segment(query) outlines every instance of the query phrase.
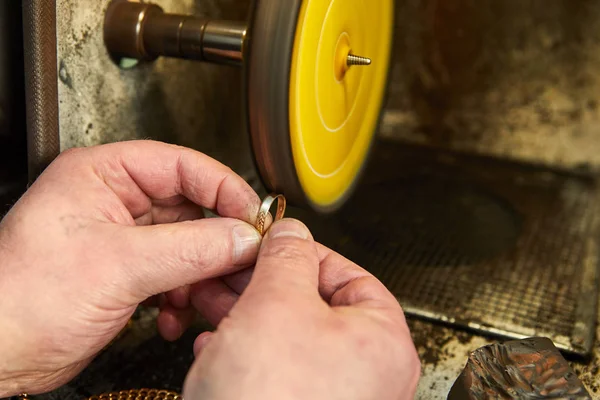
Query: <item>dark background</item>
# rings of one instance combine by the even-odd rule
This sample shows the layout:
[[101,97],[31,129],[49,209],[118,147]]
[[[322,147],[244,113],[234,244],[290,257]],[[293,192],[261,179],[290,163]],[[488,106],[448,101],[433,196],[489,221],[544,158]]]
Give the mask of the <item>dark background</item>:
[[26,186],[27,166],[26,133],[24,89],[23,40],[22,15],[21,2],[11,1],[1,1],[0,6],[0,217],[17,198]]

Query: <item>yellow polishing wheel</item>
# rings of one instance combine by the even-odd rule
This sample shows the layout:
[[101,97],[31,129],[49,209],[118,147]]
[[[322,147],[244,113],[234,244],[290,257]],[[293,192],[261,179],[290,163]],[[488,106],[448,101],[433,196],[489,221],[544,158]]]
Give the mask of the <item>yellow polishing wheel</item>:
[[327,212],[337,209],[351,193],[369,154],[369,150],[378,125],[384,98],[390,59],[393,28],[394,0],[257,0],[254,7],[245,58],[247,75],[247,97],[250,130],[256,163],[264,182],[269,189],[285,195],[294,204],[307,204],[318,212]]
[[166,13],[158,5],[130,0],[113,0],[105,12],[104,39],[110,57],[122,66],[132,60],[150,61],[162,56],[244,66],[249,129],[254,157],[261,177],[267,188],[285,196],[292,204],[306,205],[321,213],[338,209],[350,195],[365,163],[377,128],[385,94],[393,33],[394,0],[254,0],[248,24]]

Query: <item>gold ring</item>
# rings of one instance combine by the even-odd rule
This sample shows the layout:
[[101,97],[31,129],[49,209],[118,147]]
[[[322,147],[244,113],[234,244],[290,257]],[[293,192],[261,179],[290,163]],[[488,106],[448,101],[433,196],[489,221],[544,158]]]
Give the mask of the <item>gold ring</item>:
[[275,194],[269,194],[263,201],[259,210],[256,222],[256,228],[261,235],[264,235],[265,231],[265,224],[270,211],[272,205],[277,199],[277,209],[275,218],[274,222],[279,220],[283,218],[285,213],[286,207],[286,200],[284,196]]

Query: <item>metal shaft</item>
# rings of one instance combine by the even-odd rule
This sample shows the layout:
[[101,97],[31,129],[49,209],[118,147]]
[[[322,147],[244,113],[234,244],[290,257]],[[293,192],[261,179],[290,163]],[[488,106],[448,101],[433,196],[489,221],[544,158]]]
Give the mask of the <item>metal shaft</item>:
[[106,12],[104,28],[104,38],[106,46],[113,59],[130,58],[141,60],[153,60],[161,56],[212,62],[222,64],[239,65],[243,62],[244,44],[246,36],[246,23],[212,20],[205,18],[165,13],[159,6],[153,4],[133,2],[125,0],[113,0]]

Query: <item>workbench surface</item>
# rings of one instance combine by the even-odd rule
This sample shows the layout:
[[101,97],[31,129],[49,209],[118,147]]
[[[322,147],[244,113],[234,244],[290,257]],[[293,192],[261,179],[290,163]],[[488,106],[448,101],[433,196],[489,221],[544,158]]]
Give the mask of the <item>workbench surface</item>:
[[[193,362],[192,347],[196,335],[210,327],[199,319],[178,342],[168,343],[159,337],[154,326],[155,311],[144,309],[136,315],[134,321],[121,338],[95,360],[92,365],[70,384],[52,393],[34,398],[48,400],[80,400],[84,397],[117,390],[124,390],[144,387],[180,391],[187,371]],[[415,399],[424,400],[445,400],[450,389],[466,363],[470,352],[480,347],[494,342],[495,340],[444,327],[427,322],[409,319],[409,323],[422,363],[422,376]],[[593,359],[586,363],[573,362],[573,367],[594,399],[600,399],[598,373],[600,369],[600,346],[596,343]]]

